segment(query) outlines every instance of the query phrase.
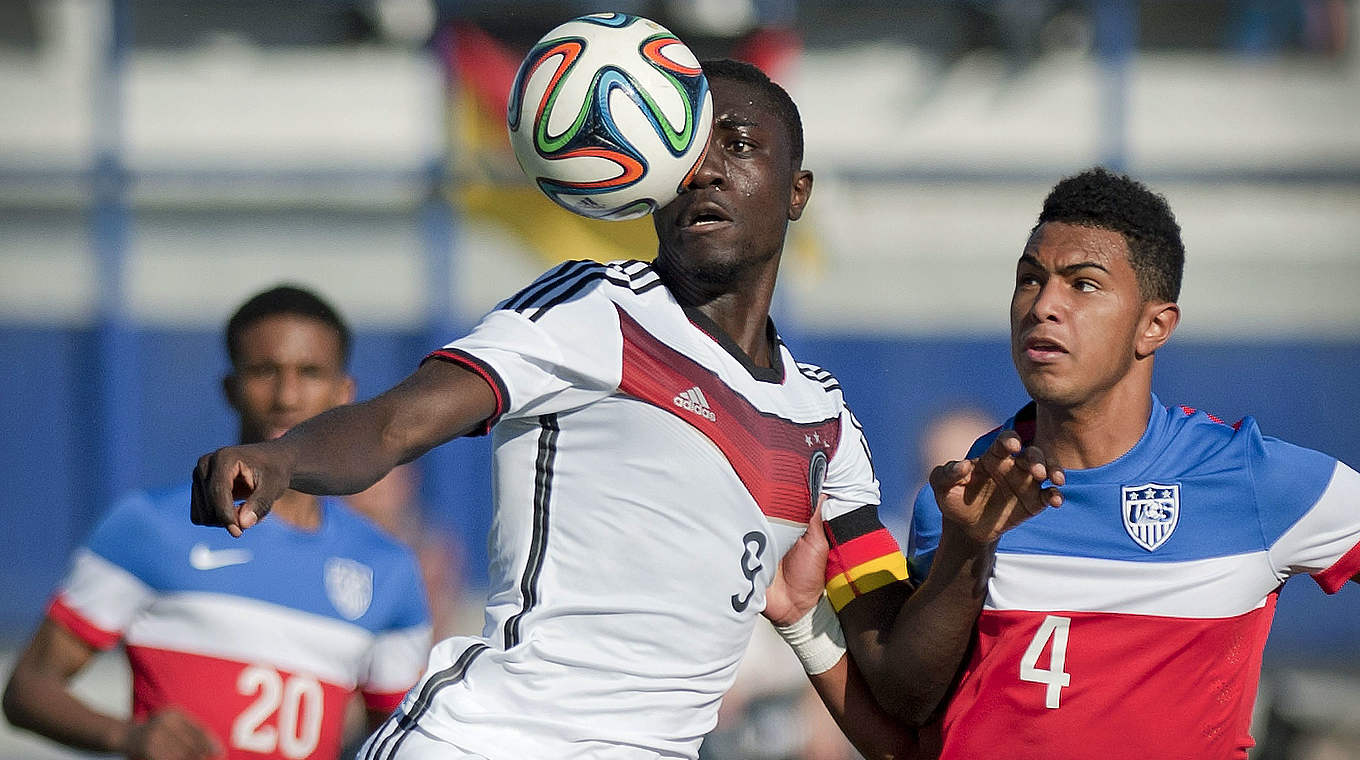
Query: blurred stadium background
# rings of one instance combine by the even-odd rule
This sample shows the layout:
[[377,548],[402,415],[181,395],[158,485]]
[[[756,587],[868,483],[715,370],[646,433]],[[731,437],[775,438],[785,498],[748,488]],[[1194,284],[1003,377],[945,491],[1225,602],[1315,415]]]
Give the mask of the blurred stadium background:
[[[1098,162],[1131,172],[1167,195],[1182,224],[1188,251],[1182,330],[1157,368],[1162,401],[1195,405],[1232,420],[1250,413],[1270,433],[1360,464],[1360,28],[1355,0],[701,0],[512,2],[508,0],[0,0],[0,459],[4,464],[0,639],[6,664],[34,626],[70,552],[118,492],[185,480],[197,455],[234,439],[233,420],[217,389],[226,365],[219,332],[231,310],[247,295],[282,280],[306,283],[330,298],[358,327],[354,368],[363,397],[379,392],[541,270],[564,258],[650,258],[655,241],[647,222],[611,224],[574,219],[538,197],[509,156],[502,124],[505,92],[522,51],[552,25],[586,11],[624,9],[665,23],[702,56],[731,55],[761,63],[801,104],[816,187],[809,214],[792,229],[775,320],[798,355],[835,371],[871,437],[890,520],[919,487],[926,424],[953,408],[971,407],[998,421],[1024,402],[1006,351],[1006,309],[1013,263],[1046,191],[1058,178]],[[1256,758],[1360,758],[1360,592],[1352,586],[1330,600],[1304,578],[1286,587],[1276,619],[1258,711]],[[419,507],[429,528],[455,537],[462,577],[457,628],[478,628],[490,494],[487,445],[459,441],[422,460]],[[801,679],[794,664],[791,679],[748,677],[707,757],[797,757],[805,728],[765,696]],[[105,660],[83,683],[91,698],[126,709],[117,661]],[[67,757],[4,728],[0,758]]]

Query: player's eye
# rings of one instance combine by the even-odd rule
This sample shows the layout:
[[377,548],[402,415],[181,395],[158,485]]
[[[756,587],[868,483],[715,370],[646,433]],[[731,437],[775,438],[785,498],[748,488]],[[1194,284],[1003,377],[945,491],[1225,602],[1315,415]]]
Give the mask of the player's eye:
[[1080,279],[1074,282],[1073,287],[1080,292],[1093,292],[1099,289],[1099,285],[1094,281],[1087,279]]
[[743,154],[748,153],[755,149],[755,144],[751,141],[744,138],[735,138],[729,142],[728,149],[734,153]]

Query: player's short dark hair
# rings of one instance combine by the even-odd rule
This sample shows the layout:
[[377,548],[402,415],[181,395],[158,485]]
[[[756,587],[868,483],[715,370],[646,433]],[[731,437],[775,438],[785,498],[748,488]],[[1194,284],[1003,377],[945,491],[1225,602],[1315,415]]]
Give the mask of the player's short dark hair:
[[350,330],[337,311],[315,293],[300,287],[284,284],[256,294],[244,303],[231,317],[226,328],[226,341],[228,353],[234,367],[240,359],[241,336],[248,327],[264,318],[281,314],[300,316],[315,319],[337,331],[340,343],[342,367],[349,363],[352,336]]
[[761,69],[747,62],[728,59],[712,59],[701,62],[701,67],[708,79],[719,78],[751,85],[764,93],[775,107],[777,114],[786,125],[789,137],[791,160],[795,168],[801,167],[804,153],[803,127],[797,106],[789,95],[781,86],[771,80]]
[[1047,222],[1058,222],[1106,229],[1120,233],[1128,246],[1130,262],[1139,282],[1140,293],[1145,300],[1173,302],[1179,298],[1184,262],[1184,250],[1178,225],[1165,198],[1129,177],[1100,167],[1095,167],[1059,181],[1045,200],[1035,228]]

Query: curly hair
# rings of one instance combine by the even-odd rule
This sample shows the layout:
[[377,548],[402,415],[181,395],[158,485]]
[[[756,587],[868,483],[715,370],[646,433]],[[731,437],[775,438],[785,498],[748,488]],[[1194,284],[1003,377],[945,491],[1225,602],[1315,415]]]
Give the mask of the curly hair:
[[1047,222],[1058,222],[1105,229],[1120,233],[1128,246],[1130,263],[1138,279],[1140,293],[1144,300],[1174,302],[1179,298],[1184,262],[1184,250],[1178,225],[1165,198],[1129,177],[1100,167],[1095,167],[1059,181],[1044,201],[1035,229]]
[[341,366],[348,366],[352,339],[351,331],[335,309],[311,291],[292,285],[280,285],[255,295],[245,302],[233,315],[228,322],[225,335],[229,357],[234,366],[238,364],[241,336],[248,327],[261,319],[280,314],[294,315],[314,319],[334,329],[340,338]]
[[765,94],[774,106],[777,114],[785,124],[788,132],[792,165],[796,168],[801,167],[804,151],[804,136],[800,113],[796,105],[788,93],[756,66],[747,62],[728,59],[713,59],[701,62],[701,67],[708,79],[724,79],[751,85]]

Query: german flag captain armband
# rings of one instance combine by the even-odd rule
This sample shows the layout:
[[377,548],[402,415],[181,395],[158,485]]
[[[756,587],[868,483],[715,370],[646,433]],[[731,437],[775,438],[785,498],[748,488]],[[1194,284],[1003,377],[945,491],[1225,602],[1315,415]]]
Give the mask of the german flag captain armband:
[[853,599],[895,582],[909,580],[907,562],[896,541],[879,520],[876,505],[866,505],[826,521],[825,527],[830,547],[826,571],[826,594],[833,608],[838,612]]

